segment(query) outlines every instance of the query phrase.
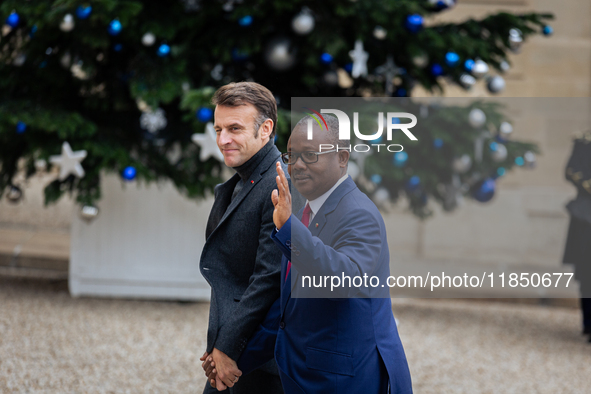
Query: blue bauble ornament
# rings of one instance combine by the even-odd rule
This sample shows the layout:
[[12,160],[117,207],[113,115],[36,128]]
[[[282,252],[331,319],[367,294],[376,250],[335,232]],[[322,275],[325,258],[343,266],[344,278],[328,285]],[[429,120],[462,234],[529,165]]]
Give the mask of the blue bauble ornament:
[[20,21],[20,17],[16,12],[12,12],[7,18],[5,22],[8,25],[12,28],[16,28],[18,25]]
[[401,87],[401,88],[396,89],[395,93],[394,91],[394,96],[399,97],[407,97],[407,91],[406,89]]
[[352,63],[347,63],[344,67],[345,71],[347,71],[349,73],[353,72],[352,71],[353,65]]
[[401,168],[405,166],[408,159],[408,155],[406,152],[402,151],[400,152],[396,152],[393,157],[393,164],[397,167]]
[[542,31],[545,36],[549,36],[553,34],[553,28],[551,26],[547,25],[545,25]]
[[382,180],[382,179],[381,175],[377,174],[375,174],[370,177],[371,181],[376,184],[380,184]]
[[440,149],[442,148],[444,143],[442,139],[440,138],[435,138],[433,141],[433,145],[436,149]]
[[495,192],[496,184],[495,180],[492,178],[486,178],[485,180],[477,184],[472,193],[473,198],[480,202],[486,202],[490,201],[493,197]]
[[33,25],[30,30],[29,35],[30,38],[33,38],[38,29],[39,28],[35,25]]
[[505,175],[506,171],[504,167],[499,167],[496,172],[496,177],[501,177]]
[[170,46],[166,44],[161,44],[158,49],[157,52],[158,56],[163,57],[167,56],[170,52]]
[[464,63],[464,67],[466,71],[471,72],[475,64],[475,61],[471,59],[467,59]]
[[92,9],[93,8],[89,5],[87,6],[78,6],[76,10],[76,16],[80,19],[86,19],[90,16]]
[[504,143],[507,142],[507,139],[504,138],[499,134],[495,136],[495,140],[500,143]]
[[205,107],[200,107],[196,113],[196,116],[199,121],[205,123],[209,121],[213,118],[213,113],[212,109]]
[[16,130],[17,134],[21,134],[25,132],[27,127],[27,126],[24,122],[20,121],[18,121],[16,125]]
[[136,169],[132,166],[127,166],[122,172],[122,176],[125,180],[130,181],[136,178],[137,173]]
[[431,66],[431,74],[435,77],[437,77],[443,75],[443,69],[441,65],[436,63]]
[[454,6],[456,2],[456,0],[429,0],[429,3],[432,4],[435,12],[439,12]]
[[454,67],[459,64],[460,58],[458,54],[454,52],[448,52],[445,57],[447,66],[452,67]]
[[382,136],[380,136],[375,139],[370,141],[374,144],[377,144],[381,142],[382,140]]
[[241,17],[238,21],[239,25],[243,27],[247,27],[251,25],[253,21],[253,20],[252,16],[248,15],[247,15],[243,17]]
[[423,18],[421,15],[417,14],[411,14],[413,15],[409,15],[406,19],[405,27],[412,33],[416,33],[422,29],[423,25]]
[[120,43],[118,43],[113,46],[114,51],[119,52],[123,49],[123,45]]
[[237,62],[241,62],[246,60],[249,58],[249,54],[247,52],[237,49],[239,48],[234,48],[232,51],[232,59]]
[[415,175],[416,176],[412,176],[406,183],[405,187],[408,192],[413,192],[418,190],[420,186],[420,179],[419,177]]
[[525,162],[523,157],[519,156],[521,157],[516,157],[515,160],[515,164],[519,166],[523,166]]
[[333,59],[332,55],[326,52],[322,54],[320,58],[321,63],[326,64],[330,64],[333,60]]
[[122,28],[122,25],[118,19],[114,19],[116,20],[111,21],[108,28],[108,33],[113,36],[117,35],[121,32]]

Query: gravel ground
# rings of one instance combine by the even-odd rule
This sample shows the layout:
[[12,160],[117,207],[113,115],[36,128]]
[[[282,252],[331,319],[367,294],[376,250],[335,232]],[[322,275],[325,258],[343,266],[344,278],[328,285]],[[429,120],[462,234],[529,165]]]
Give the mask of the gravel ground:
[[[66,282],[54,282],[0,278],[0,393],[200,393],[205,382],[198,359],[204,350],[209,304],[99,299],[74,299],[69,296]],[[580,317],[577,309],[485,302],[481,301],[396,299],[393,304],[417,393],[591,393],[591,347],[580,334]]]

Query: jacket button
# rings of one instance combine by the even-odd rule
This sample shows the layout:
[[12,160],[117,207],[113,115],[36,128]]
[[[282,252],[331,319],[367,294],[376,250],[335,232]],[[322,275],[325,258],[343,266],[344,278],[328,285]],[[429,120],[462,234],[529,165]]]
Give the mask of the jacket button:
[[291,245],[291,241],[289,240],[286,241],[286,246],[290,247]]
[[283,321],[281,321],[279,326],[280,326],[281,329],[284,329],[285,327],[285,322]]

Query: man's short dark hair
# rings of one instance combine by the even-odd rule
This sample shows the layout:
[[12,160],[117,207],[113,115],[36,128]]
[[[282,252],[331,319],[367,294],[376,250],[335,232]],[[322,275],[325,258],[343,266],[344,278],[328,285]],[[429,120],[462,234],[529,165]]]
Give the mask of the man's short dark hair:
[[258,110],[258,116],[255,117],[254,127],[255,131],[255,138],[257,138],[259,129],[266,119],[271,119],[273,122],[273,128],[270,137],[272,140],[276,134],[277,112],[277,106],[275,98],[269,89],[255,82],[239,82],[225,85],[219,88],[215,93],[212,99],[212,104],[217,105],[233,107],[249,104],[253,105]]

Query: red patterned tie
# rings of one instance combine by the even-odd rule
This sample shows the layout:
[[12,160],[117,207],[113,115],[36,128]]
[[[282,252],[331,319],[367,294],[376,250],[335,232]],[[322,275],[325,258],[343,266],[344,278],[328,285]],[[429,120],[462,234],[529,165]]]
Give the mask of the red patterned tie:
[[[302,214],[302,218],[301,221],[304,226],[307,227],[309,226],[310,215],[312,211],[308,203],[306,205]],[[287,278],[289,274],[291,267],[291,261],[288,261],[288,262],[285,279],[284,281],[287,281]]]

